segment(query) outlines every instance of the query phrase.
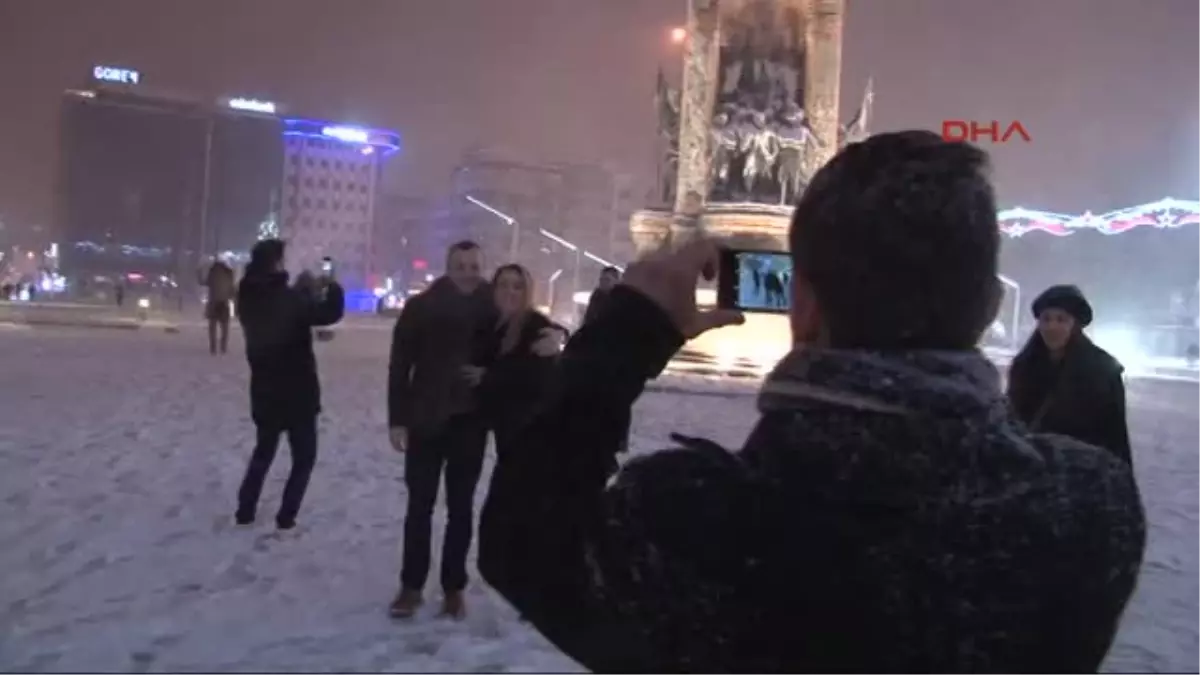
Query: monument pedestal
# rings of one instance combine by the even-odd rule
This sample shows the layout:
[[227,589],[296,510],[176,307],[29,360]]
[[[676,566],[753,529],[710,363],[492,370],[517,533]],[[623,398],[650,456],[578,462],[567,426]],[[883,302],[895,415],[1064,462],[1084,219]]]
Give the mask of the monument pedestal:
[[[755,376],[763,374],[791,348],[791,335],[787,314],[747,314],[746,324],[712,331],[686,344],[669,368],[675,372],[719,373]],[[747,203],[743,204],[708,204],[693,222],[694,233],[711,238],[733,248],[766,251],[788,251],[787,239],[793,208],[788,206]],[[643,210],[633,213],[630,229],[639,256],[680,241],[680,221],[668,210]],[[716,295],[714,288],[702,288],[697,291],[697,303],[703,310],[715,307]]]
[[768,205],[752,203],[718,203],[706,205],[689,227],[684,228],[673,213],[666,210],[648,209],[635,212],[631,217],[630,231],[638,256],[678,242],[682,229],[694,229],[695,233],[712,238],[732,248],[765,251],[788,251],[788,237],[793,207],[782,205]]

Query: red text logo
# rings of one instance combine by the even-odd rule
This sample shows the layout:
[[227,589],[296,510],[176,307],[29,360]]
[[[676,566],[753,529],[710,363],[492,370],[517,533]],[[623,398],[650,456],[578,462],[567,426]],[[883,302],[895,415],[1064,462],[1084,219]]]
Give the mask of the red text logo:
[[941,133],[944,140],[950,141],[978,143],[983,137],[993,144],[1006,143],[1012,140],[1020,140],[1027,143],[1031,141],[1031,136],[1020,121],[1013,121],[1006,123],[994,121],[943,120]]

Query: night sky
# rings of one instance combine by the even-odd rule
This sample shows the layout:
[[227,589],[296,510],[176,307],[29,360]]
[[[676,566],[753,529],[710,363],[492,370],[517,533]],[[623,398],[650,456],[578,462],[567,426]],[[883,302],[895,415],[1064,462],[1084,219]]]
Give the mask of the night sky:
[[[684,22],[685,0],[0,0],[0,218],[12,229],[50,223],[58,97],[63,88],[85,84],[93,63],[121,65],[141,70],[145,86],[208,98],[237,93],[285,102],[292,113],[399,129],[407,147],[388,179],[391,191],[413,195],[436,195],[462,150],[474,144],[495,147],[524,160],[603,162],[651,181],[655,116],[652,98],[655,70],[661,62],[678,70],[678,54],[667,38],[669,28]],[[1169,197],[1196,198],[1200,181],[1200,61],[1197,57],[1198,2],[1191,0],[848,0],[842,80],[843,118],[850,118],[868,74],[876,79],[875,130],[920,127],[939,129],[942,118],[1021,120],[1034,140],[993,147],[1002,203],[1063,212],[1104,211]]]

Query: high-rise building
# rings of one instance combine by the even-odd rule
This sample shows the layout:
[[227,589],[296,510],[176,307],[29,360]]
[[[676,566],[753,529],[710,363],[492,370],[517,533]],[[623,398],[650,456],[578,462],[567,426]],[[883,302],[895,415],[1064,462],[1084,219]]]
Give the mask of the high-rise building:
[[274,235],[289,240],[289,266],[316,270],[322,256],[335,258],[340,275],[353,291],[370,283],[373,206],[383,159],[399,147],[395,133],[313,120],[280,117],[273,102],[241,98],[202,102],[149,89],[139,73],[128,69],[96,67],[88,87],[65,91],[61,111],[57,239],[62,242],[61,269],[74,285],[143,284],[168,289],[181,300],[195,297],[199,269],[217,254],[242,259],[255,240]]
[[201,246],[200,231],[207,121],[197,108],[190,104],[153,98],[133,92],[110,91],[98,89],[67,91],[61,109],[58,221],[56,234],[62,242],[62,269],[68,277],[87,281],[150,277],[164,284],[172,284],[197,264]]
[[322,257],[334,259],[339,277],[348,288],[365,289],[375,283],[373,239],[377,196],[383,160],[400,146],[396,133],[308,120],[290,119],[283,122],[286,154],[279,235],[289,242],[288,268],[316,270]]

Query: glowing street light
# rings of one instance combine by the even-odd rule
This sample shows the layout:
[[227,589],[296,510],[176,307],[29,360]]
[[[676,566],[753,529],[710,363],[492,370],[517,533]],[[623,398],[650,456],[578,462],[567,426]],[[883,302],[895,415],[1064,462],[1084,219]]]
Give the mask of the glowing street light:
[[491,213],[508,224],[512,229],[512,237],[510,245],[510,254],[511,262],[517,263],[519,254],[520,224],[516,219],[485,202],[469,195],[464,198],[470,203]]
[[676,27],[670,30],[670,39],[673,44],[681,44],[686,41],[688,34],[686,29],[682,27]]

